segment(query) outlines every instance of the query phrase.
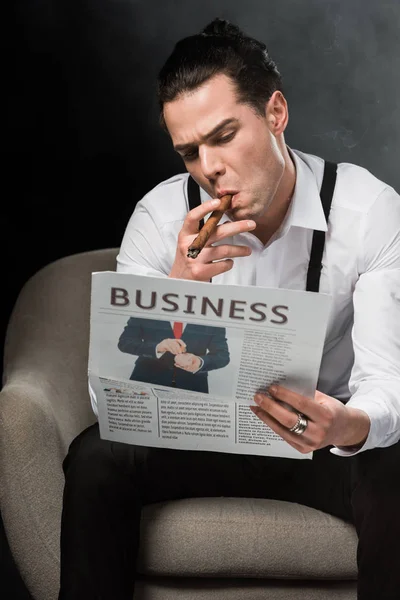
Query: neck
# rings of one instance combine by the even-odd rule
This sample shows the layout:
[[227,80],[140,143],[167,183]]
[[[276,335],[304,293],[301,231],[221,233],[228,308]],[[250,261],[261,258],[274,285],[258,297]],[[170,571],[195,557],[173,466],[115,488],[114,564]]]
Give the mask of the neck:
[[276,193],[271,204],[253,232],[260,240],[265,245],[281,226],[285,218],[290,205],[294,191],[296,179],[296,168],[287,148],[286,144],[282,150],[285,162],[284,172]]

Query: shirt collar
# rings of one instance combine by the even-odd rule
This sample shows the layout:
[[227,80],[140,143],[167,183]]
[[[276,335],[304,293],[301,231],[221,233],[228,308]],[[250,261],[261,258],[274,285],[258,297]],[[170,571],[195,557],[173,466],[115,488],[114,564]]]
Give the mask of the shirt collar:
[[293,226],[322,231],[327,231],[327,224],[324,213],[320,196],[316,175],[311,168],[300,155],[301,154],[288,148],[288,150],[294,162],[296,169],[296,180],[294,192],[288,212],[282,225],[282,229],[287,229]]
[[[317,176],[306,161],[306,155],[287,147],[292,158],[296,168],[296,181],[293,196],[288,211],[280,228],[273,237],[282,237],[290,228],[295,226],[314,230],[327,231],[327,225],[323,209],[317,180]],[[202,203],[211,197],[200,187],[200,192]],[[227,215],[224,214],[220,222],[223,223],[230,220]]]

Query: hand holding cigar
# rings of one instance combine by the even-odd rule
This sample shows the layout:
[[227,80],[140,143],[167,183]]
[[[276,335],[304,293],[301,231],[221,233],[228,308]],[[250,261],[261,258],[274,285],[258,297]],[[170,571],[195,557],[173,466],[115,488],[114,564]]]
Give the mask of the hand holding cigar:
[[221,198],[220,208],[213,211],[207,221],[202,228],[197,236],[187,250],[187,257],[195,259],[205,246],[210,236],[214,233],[221,218],[224,213],[230,206],[232,195],[228,194]]
[[[235,258],[249,256],[252,250],[246,245],[241,245],[240,242],[233,244],[231,239],[242,233],[253,231],[256,227],[256,223],[252,220],[245,219],[236,221],[229,220],[225,223],[217,225],[224,211],[230,207],[231,199],[229,195],[225,203],[220,199],[207,200],[194,208],[187,213],[178,235],[175,257],[168,276],[172,278],[209,282],[213,278],[233,268]],[[188,249],[192,249],[197,236],[201,241],[200,248],[195,246],[197,260],[188,257]],[[211,215],[199,233],[199,221],[207,216]],[[213,232],[207,232],[206,228],[212,226]],[[225,238],[230,238],[229,243],[224,243]],[[205,239],[201,240],[205,234]]]

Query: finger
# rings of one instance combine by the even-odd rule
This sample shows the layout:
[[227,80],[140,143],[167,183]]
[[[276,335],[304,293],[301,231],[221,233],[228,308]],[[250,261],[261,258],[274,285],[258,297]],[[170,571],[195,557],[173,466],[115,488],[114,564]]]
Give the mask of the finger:
[[250,406],[250,408],[255,415],[262,421],[267,425],[285,441],[291,445],[295,449],[302,453],[309,451],[305,445],[302,440],[297,441],[296,437],[292,434],[285,428],[271,417],[263,410],[259,407],[255,406]]
[[215,246],[208,246],[202,250],[202,263],[210,263],[213,261],[230,258],[234,258],[246,256],[249,256],[252,252],[251,248],[247,246],[241,245],[232,245],[223,244]]
[[176,355],[176,354],[180,353],[180,345],[176,343],[178,341],[176,340],[168,340],[168,348],[170,352]]
[[256,225],[255,221],[251,220],[239,220],[241,221],[228,222],[218,225],[216,229],[209,239],[209,243],[212,244],[220,241],[228,237],[232,237],[241,233],[251,231],[255,229]]
[[[297,434],[291,433],[289,430],[297,424],[298,420],[298,413],[286,408],[275,401],[263,395],[257,394],[254,399],[267,417],[272,419],[284,428],[291,436],[295,436],[295,440],[297,438]],[[310,446],[314,446],[321,437],[321,426],[308,418],[307,419],[307,426],[305,432],[301,436],[302,440]],[[263,399],[260,403],[256,400],[261,397]]]
[[174,341],[175,342],[171,342],[170,348],[171,346],[171,351],[176,355],[181,353],[181,346]]
[[177,364],[176,366],[181,369],[183,370],[187,370],[187,366],[183,364]]
[[177,354],[175,357],[175,363],[180,365],[181,366],[187,364],[188,362],[186,357],[185,354]]
[[194,264],[191,268],[191,273],[193,278],[198,281],[204,281],[208,282],[214,277],[228,271],[233,268],[234,262],[232,259],[227,259],[216,262],[207,264],[199,263]]
[[220,204],[220,199],[213,199],[202,203],[198,206],[188,212],[184,221],[181,231],[182,235],[188,235],[193,234],[198,232],[199,228],[199,221],[203,219],[205,216],[218,208]]
[[162,343],[162,347],[164,352],[169,351],[170,351],[170,349],[169,340],[164,340]]
[[298,413],[291,410],[282,405],[274,399],[262,394],[255,394],[254,400],[257,404],[259,406],[270,415],[277,421],[286,428],[290,429],[296,425],[298,418]]
[[314,421],[318,421],[321,417],[322,410],[319,404],[314,401],[314,400],[278,385],[273,385],[268,390],[272,397],[287,403],[297,411],[303,413]]
[[159,352],[165,352],[165,351],[167,347],[167,339],[163,339],[165,340],[160,341],[158,345],[157,346]]
[[186,346],[187,347],[185,342],[182,339],[178,339],[176,340],[179,345],[180,345],[183,350],[186,350]]

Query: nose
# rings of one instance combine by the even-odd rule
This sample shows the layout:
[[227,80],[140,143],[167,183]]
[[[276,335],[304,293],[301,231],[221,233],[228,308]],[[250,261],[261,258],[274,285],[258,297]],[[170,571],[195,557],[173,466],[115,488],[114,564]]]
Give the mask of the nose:
[[224,174],[225,172],[225,168],[222,160],[217,148],[201,147],[199,149],[199,155],[201,167],[203,173],[206,178],[211,181]]

